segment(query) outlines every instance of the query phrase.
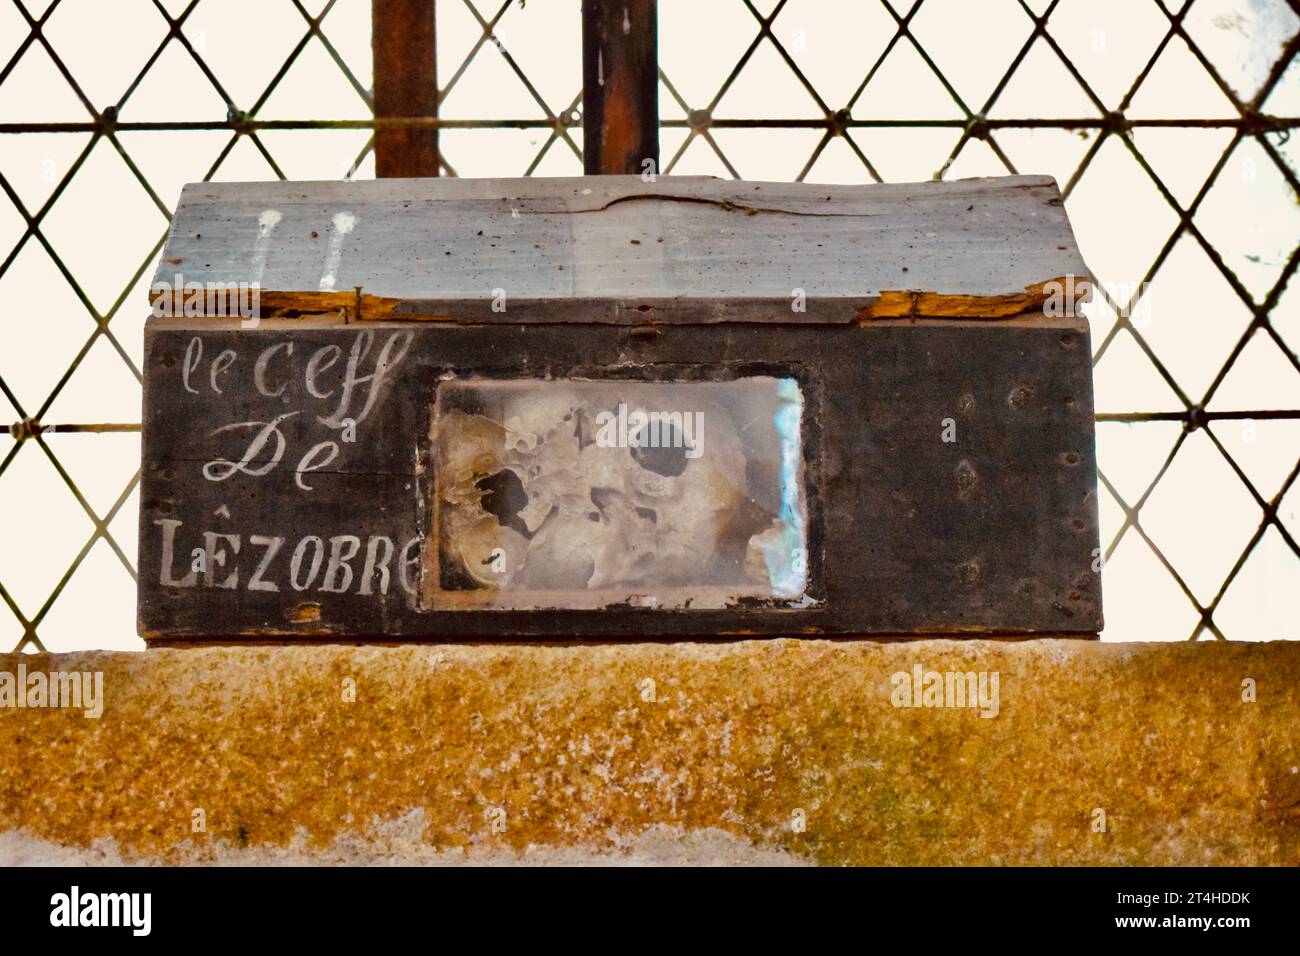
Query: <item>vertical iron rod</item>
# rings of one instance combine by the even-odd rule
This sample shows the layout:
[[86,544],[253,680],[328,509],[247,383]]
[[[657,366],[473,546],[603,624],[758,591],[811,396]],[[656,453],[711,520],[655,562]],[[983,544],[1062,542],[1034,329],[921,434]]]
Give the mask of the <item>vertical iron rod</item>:
[[588,174],[641,174],[658,172],[658,122],[657,0],[584,0],[582,7],[583,37],[583,93],[584,171]]
[[380,177],[426,177],[439,175],[440,160],[436,125],[420,124],[386,127],[381,122],[387,119],[431,119],[437,116],[438,98],[435,33],[435,0],[372,0],[373,98],[377,126],[375,134],[376,173]]

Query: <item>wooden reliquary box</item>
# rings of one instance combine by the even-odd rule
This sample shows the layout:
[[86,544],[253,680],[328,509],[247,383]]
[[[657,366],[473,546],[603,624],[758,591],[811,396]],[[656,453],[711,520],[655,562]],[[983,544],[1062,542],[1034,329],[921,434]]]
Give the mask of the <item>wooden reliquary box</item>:
[[139,601],[139,630],[152,643],[242,639],[617,639],[751,635],[1094,634],[1101,626],[1090,339],[1078,307],[1090,285],[1053,180],[1034,177],[852,187],[679,178],[597,177],[556,179],[196,184],[185,187],[152,290],[146,341]]

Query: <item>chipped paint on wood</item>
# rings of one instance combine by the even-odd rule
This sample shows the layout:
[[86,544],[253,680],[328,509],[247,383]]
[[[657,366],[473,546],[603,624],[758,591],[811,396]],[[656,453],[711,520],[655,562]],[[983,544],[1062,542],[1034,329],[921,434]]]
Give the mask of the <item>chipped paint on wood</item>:
[[974,296],[911,290],[883,290],[877,302],[860,308],[855,312],[860,322],[883,318],[913,318],[1002,319],[1040,312],[1053,296],[1060,295],[1064,289],[1078,289],[1077,293],[1071,296],[1061,313],[1063,317],[1082,318],[1083,314],[1078,307],[1091,299],[1091,280],[1067,274],[1026,288],[1023,293],[992,296]]

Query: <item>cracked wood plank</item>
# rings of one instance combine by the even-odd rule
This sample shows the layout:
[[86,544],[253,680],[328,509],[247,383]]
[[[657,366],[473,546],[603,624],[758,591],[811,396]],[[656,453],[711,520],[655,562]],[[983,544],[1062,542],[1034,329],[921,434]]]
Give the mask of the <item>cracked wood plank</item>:
[[[761,183],[692,177],[603,176],[564,179],[444,180],[295,183],[202,183],[185,186],[151,295],[157,309],[184,307],[186,285],[259,285],[261,315],[290,317],[340,312],[352,320],[436,320],[463,324],[546,323],[686,324],[691,323],[853,324],[899,318],[1001,319],[1041,309],[1057,281],[1076,290],[1066,313],[1086,298],[1088,277],[1053,179],[1037,176],[861,186]],[[203,302],[190,313],[195,319],[221,312]]]

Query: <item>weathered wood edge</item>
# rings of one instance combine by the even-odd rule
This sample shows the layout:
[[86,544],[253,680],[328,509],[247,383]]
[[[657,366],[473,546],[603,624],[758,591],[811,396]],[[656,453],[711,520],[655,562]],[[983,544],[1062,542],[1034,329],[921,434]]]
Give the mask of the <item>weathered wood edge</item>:
[[[568,326],[582,323],[537,317],[535,321],[489,322],[457,321],[451,316],[410,316],[395,312],[371,315],[365,312],[362,322],[355,322],[351,309],[341,308],[335,310],[300,314],[295,316],[273,315],[253,322],[232,316],[169,317],[147,317],[144,324],[149,331],[193,330],[197,332],[269,330],[291,331],[342,326],[377,329],[413,328],[412,323],[433,328],[450,326],[506,328],[515,325],[546,326]],[[786,327],[805,328],[812,325],[855,325],[864,330],[881,329],[899,326],[957,328],[973,326],[988,327],[991,321],[981,316],[883,315],[865,321],[852,316],[831,322],[767,321],[762,325],[772,328]],[[671,322],[648,319],[642,313],[623,304],[624,312],[637,311],[639,322],[630,319],[618,333],[636,338],[666,334],[676,325],[711,324],[697,317],[708,304],[705,300],[682,299],[669,303],[669,307],[691,312],[696,318],[690,322]],[[1047,315],[1040,310],[1031,310],[999,318],[995,324],[999,327],[1049,328],[1077,331],[1089,329],[1089,322],[1085,314]],[[826,301],[823,305],[843,310],[849,308],[849,303]],[[766,307],[766,302],[749,301],[745,308],[757,310]]]
[[[323,632],[315,636],[301,629],[281,634],[264,632],[246,635],[223,633],[210,637],[199,634],[141,635],[149,648],[246,647],[269,646],[319,646],[324,643],[337,645],[375,647],[397,647],[417,644],[475,646],[508,644],[541,647],[615,646],[626,647],[641,644],[731,644],[755,639],[755,635],[738,632],[699,637],[641,635],[634,638],[600,637],[560,639],[519,636],[441,637],[435,634],[369,637]],[[837,642],[903,643],[936,640],[984,640],[1014,643],[1043,639],[1100,642],[1099,633],[1071,632],[944,631],[931,628],[913,633],[844,635],[799,633],[764,635],[758,638],[765,641],[786,639]]]
[[751,324],[769,326],[872,326],[900,322],[916,324],[971,322],[1077,328],[1087,323],[1080,299],[1061,315],[1046,314],[1044,304],[1052,295],[1050,281],[1020,293],[993,297],[948,295],[910,290],[889,291],[880,296],[808,298],[802,313],[789,312],[789,302],[780,298],[708,299],[689,297],[669,299],[574,299],[559,303],[550,299],[523,299],[512,302],[510,322],[503,322],[488,299],[398,300],[355,292],[350,295],[262,293],[264,306],[255,323],[226,316],[195,315],[183,318],[152,315],[145,320],[152,327],[218,328],[233,325],[251,327],[281,320],[290,328],[310,325],[404,323],[438,323],[461,326],[554,325],[591,324],[630,327],[652,336],[658,326],[698,324]]

